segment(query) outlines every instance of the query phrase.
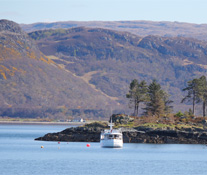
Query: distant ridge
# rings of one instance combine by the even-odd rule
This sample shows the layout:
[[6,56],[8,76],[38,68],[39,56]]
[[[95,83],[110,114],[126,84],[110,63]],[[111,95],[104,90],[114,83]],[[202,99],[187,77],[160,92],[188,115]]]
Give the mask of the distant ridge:
[[21,27],[27,32],[35,31],[40,30],[47,29],[51,29],[66,28],[64,29],[75,27],[81,27],[81,26],[93,28],[98,28],[113,29],[113,30],[130,32],[132,33],[140,36],[155,35],[173,37],[179,36],[195,38],[202,40],[207,40],[207,24],[198,24],[179,22],[172,22],[162,21],[158,22],[148,21],[91,21],[87,22],[81,21],[83,22],[77,21],[67,21],[63,22],[41,23],[27,24],[21,24]]

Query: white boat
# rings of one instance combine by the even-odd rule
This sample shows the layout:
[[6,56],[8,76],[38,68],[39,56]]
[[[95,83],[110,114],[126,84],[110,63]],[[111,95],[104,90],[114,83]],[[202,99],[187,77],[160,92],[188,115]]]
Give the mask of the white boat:
[[112,120],[110,124],[109,122],[110,130],[106,129],[105,130],[101,132],[100,139],[100,141],[101,147],[106,148],[122,148],[123,146],[123,135],[120,129],[113,129],[114,124],[113,126]]

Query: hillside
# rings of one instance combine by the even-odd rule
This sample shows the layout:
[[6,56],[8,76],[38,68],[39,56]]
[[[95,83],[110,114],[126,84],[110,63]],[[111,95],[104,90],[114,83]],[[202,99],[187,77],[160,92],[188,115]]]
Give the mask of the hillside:
[[4,20],[0,20],[0,100],[0,116],[27,117],[61,117],[70,116],[76,113],[87,111],[90,116],[97,115],[95,116],[103,115],[104,111],[108,105],[116,107],[118,103],[111,99],[104,94],[97,91],[80,78],[75,76],[70,71],[66,71],[42,53],[31,38],[19,27],[19,25],[11,21]]
[[21,26],[25,31],[29,32],[46,29],[58,29],[63,28],[65,29],[75,27],[80,27],[85,26],[83,27],[98,28],[102,28],[128,32],[141,36],[156,35],[160,36],[175,37],[180,36],[200,39],[201,40],[207,40],[207,24],[198,24],[179,22],[172,22],[162,21],[158,22],[148,21],[91,21],[87,22],[75,21],[66,21],[62,22],[41,23],[27,24],[21,24]]
[[101,90],[102,92],[115,99],[120,103],[126,105],[128,101],[125,97],[129,87],[131,80],[135,78],[141,80],[145,79],[149,84],[153,79],[157,79],[164,89],[171,94],[171,98],[175,103],[175,112],[183,108],[180,103],[182,96],[185,94],[180,90],[186,86],[186,82],[194,78],[202,75],[206,75],[207,61],[207,44],[206,42],[190,38],[178,37],[163,37],[150,35],[145,37],[141,37],[130,33],[97,28],[93,28],[77,27],[79,28],[38,31],[30,33],[28,34],[34,39],[35,39],[40,49],[44,54],[53,59],[57,64],[62,65],[67,69],[77,75],[96,88]]

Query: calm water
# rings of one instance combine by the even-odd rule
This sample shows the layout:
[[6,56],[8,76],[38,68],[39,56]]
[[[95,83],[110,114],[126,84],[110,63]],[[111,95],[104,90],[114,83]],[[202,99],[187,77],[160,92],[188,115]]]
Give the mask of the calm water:
[[[41,136],[49,132],[55,132],[60,131],[66,128],[66,126],[24,125],[0,125],[0,174],[3,175],[81,175],[129,175],[137,174],[144,175],[169,175],[173,174],[192,175],[207,175],[207,147],[203,145],[164,145],[142,144],[124,144],[124,149],[114,149],[100,148],[99,143],[90,143],[91,147],[86,147],[86,143],[68,143],[62,142],[59,144],[56,142],[46,142],[34,141],[34,138]],[[43,145],[43,149],[39,148]]]

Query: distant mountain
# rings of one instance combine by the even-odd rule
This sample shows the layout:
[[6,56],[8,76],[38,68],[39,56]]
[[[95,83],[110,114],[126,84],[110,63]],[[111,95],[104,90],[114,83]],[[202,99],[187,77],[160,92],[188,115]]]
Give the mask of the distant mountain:
[[91,21],[87,22],[73,21],[66,21],[64,22],[40,23],[28,24],[21,24],[21,26],[25,31],[29,32],[46,29],[56,29],[63,28],[65,29],[75,27],[80,27],[101,28],[110,29],[120,31],[124,31],[132,33],[141,36],[156,35],[160,36],[173,37],[181,36],[185,37],[196,38],[202,40],[207,40],[207,24],[197,24],[178,22],[169,22],[163,21],[159,22],[147,21]]
[[40,49],[44,54],[53,59],[53,61],[69,70],[80,77],[91,85],[119,102],[119,103],[127,105],[128,100],[125,97],[126,92],[127,93],[131,80],[135,78],[141,80],[145,79],[149,84],[153,79],[157,79],[164,89],[171,94],[171,99],[175,101],[175,110],[183,109],[180,103],[183,95],[182,90],[186,85],[187,81],[202,75],[206,75],[207,63],[207,43],[196,39],[180,37],[163,37],[150,35],[145,37],[141,37],[130,33],[111,30],[98,28],[92,28],[78,27],[78,28],[37,31],[35,32],[29,33],[29,36],[35,39]]
[[59,117],[57,116],[65,117],[70,116],[76,113],[87,111],[89,115],[87,117],[99,116],[103,115],[104,111],[108,110],[107,106],[117,107],[118,103],[113,99],[112,99],[105,94],[100,92],[89,85],[83,80],[72,73],[64,69],[41,52],[35,43],[19,26],[19,25],[11,21],[5,20],[0,20],[0,116],[29,117]]

